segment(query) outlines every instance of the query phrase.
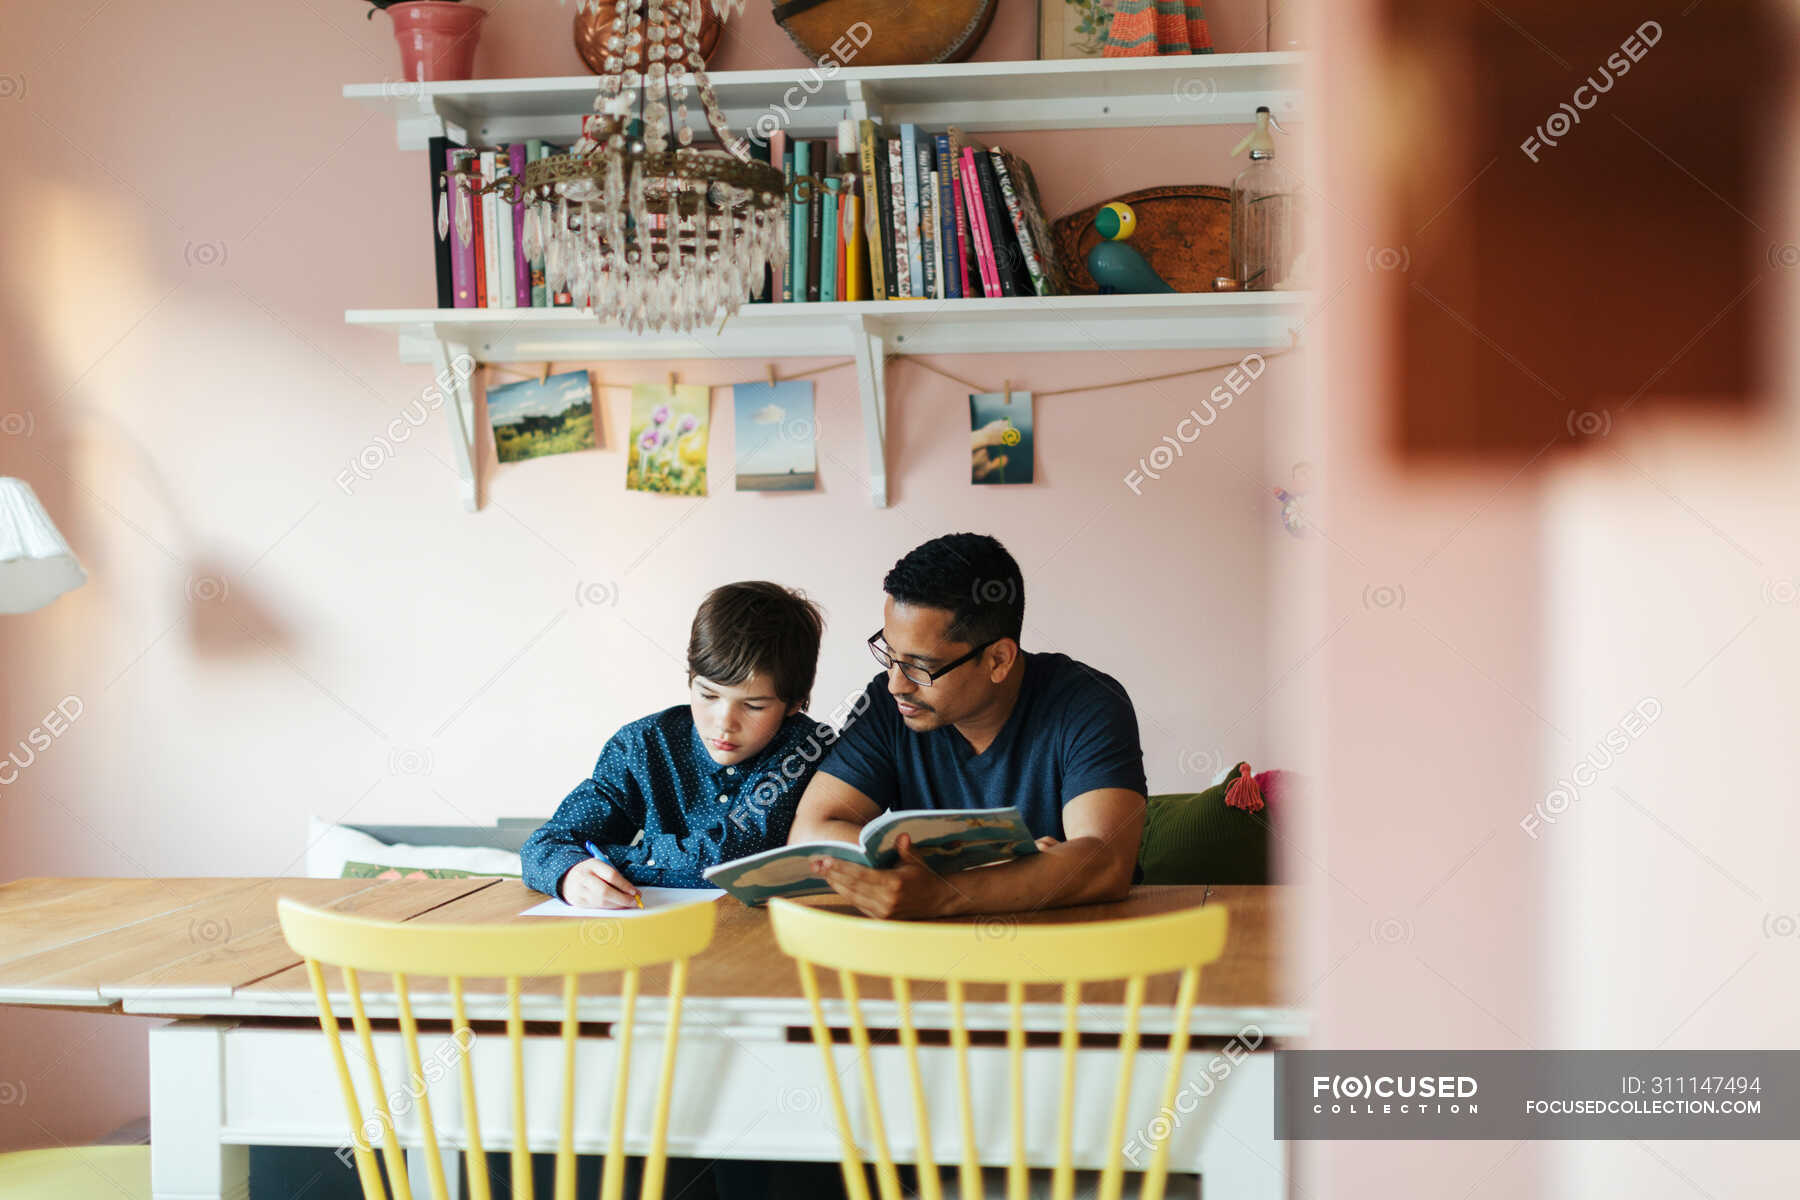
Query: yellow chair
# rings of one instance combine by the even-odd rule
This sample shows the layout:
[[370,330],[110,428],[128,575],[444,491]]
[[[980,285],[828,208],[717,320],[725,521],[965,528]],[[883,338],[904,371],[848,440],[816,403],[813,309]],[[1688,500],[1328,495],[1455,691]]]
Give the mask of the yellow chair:
[[[602,1179],[602,1200],[620,1200],[625,1184],[624,1123],[640,967],[670,963],[668,1015],[649,1155],[645,1156],[640,1196],[647,1200],[661,1197],[666,1160],[666,1137],[687,960],[710,944],[714,925],[714,905],[696,904],[625,919],[548,919],[532,924],[425,925],[377,920],[310,907],[285,898],[278,903],[279,922],[289,944],[305,961],[350,1120],[356,1165],[366,1200],[387,1200],[328,995],[322,964],[339,966],[373,1090],[374,1120],[380,1125],[384,1160],[397,1200],[412,1200],[403,1151],[398,1142],[378,1064],[359,971],[391,972],[408,1067],[420,1093],[418,1109],[431,1190],[435,1200],[450,1200],[431,1111],[407,979],[416,975],[449,977],[455,1040],[474,1035],[466,1016],[463,981],[473,976],[506,979],[513,1088],[510,1192],[519,1200],[533,1200],[530,1153],[525,1141],[524,1026],[520,1013],[521,981],[533,977],[561,977],[563,984],[561,1127],[555,1166],[555,1200],[575,1200],[576,1164],[573,1137],[578,975],[622,970],[622,1015],[613,1032],[619,1049],[610,1108],[611,1125]],[[473,1200],[491,1200],[486,1155],[481,1139],[471,1055],[459,1054],[469,1194]]]
[[[941,1200],[942,1192],[934,1155],[911,1006],[911,980],[945,982],[951,1012],[961,1130],[960,1192],[964,1200],[979,1200],[983,1193],[970,1093],[969,1034],[963,1017],[965,983],[1005,983],[1011,1012],[1009,1033],[1012,1157],[1006,1176],[1008,1200],[1025,1200],[1028,1188],[1024,1113],[1024,985],[1061,982],[1064,1013],[1057,1163],[1052,1177],[1054,1200],[1070,1200],[1074,1192],[1073,1117],[1077,1016],[1082,982],[1126,979],[1126,1025],[1119,1044],[1120,1065],[1111,1109],[1107,1159],[1100,1178],[1100,1200],[1119,1200],[1123,1185],[1122,1153],[1133,1069],[1148,975],[1181,970],[1161,1108],[1174,1108],[1201,967],[1218,959],[1225,944],[1227,917],[1224,908],[1199,908],[1140,918],[1065,924],[1017,924],[996,938],[990,924],[879,921],[775,899],[770,902],[773,932],[781,949],[796,960],[840,1133],[845,1186],[852,1200],[869,1200],[862,1158],[839,1085],[830,1032],[825,1021],[815,966],[837,969],[871,1125],[877,1183],[883,1200],[900,1200],[901,1186],[888,1145],[856,973],[890,979],[911,1083],[918,1157],[918,1194],[925,1200]],[[1142,1200],[1161,1200],[1167,1175],[1168,1137],[1157,1143],[1142,1186]]]
[[97,1196],[113,1200],[147,1200],[151,1196],[149,1147],[144,1145],[103,1145],[33,1150],[0,1154],[0,1196],[12,1200],[64,1200],[69,1197]]

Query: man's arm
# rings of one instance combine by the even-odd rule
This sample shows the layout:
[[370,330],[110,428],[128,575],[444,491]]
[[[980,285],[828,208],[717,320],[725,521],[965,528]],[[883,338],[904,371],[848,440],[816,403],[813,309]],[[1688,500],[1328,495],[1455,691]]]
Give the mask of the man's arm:
[[821,769],[814,774],[800,800],[788,837],[788,845],[821,841],[858,842],[863,826],[882,812],[881,807],[858,789]]
[[[970,914],[1017,912],[1122,899],[1130,889],[1143,829],[1146,801],[1144,794],[1116,787],[1086,792],[1070,800],[1062,812],[1067,841],[1059,843],[1043,838],[1038,854],[1005,863],[939,876],[923,863],[904,836],[900,843],[902,864],[886,870],[873,870],[829,857],[815,860],[814,868],[840,894],[868,915],[880,918],[927,918]],[[802,813],[813,796],[811,787],[802,802]],[[793,841],[801,841],[797,819]],[[813,787],[826,777],[816,775]]]

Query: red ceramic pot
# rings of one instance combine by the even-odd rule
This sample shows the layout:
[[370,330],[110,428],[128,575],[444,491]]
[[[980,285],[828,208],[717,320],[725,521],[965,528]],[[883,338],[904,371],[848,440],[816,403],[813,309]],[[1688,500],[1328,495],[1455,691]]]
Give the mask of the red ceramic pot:
[[483,9],[453,0],[417,0],[417,2],[392,4],[385,10],[392,19],[406,81],[413,82],[469,79],[473,77],[473,62],[482,22],[487,14]]

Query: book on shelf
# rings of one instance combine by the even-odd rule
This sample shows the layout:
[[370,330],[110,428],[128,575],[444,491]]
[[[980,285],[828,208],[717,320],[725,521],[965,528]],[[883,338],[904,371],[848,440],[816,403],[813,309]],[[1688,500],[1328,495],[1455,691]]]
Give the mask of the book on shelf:
[[838,300],[839,265],[840,183],[835,172],[825,178],[825,190],[822,196],[820,286],[820,301],[829,302]]
[[838,189],[838,294],[844,300],[867,300],[869,294],[863,285],[864,260],[862,252],[864,247],[862,228],[862,157],[856,144],[856,121],[838,121],[838,164],[844,178]]
[[863,237],[867,251],[867,269],[869,289],[863,298],[882,300],[887,298],[884,247],[881,222],[881,212],[877,155],[881,131],[879,123],[869,119],[863,119],[857,122],[857,143],[861,166],[859,188]]
[[[488,283],[487,258],[485,249],[488,230],[484,198],[472,191],[471,197],[473,249],[476,271],[477,307],[488,307]],[[478,186],[486,184],[485,164],[481,153],[478,149],[472,151],[473,172],[471,182]]]
[[811,141],[797,138],[793,143],[794,159],[794,175],[797,198],[792,201],[792,218],[791,222],[794,263],[792,296],[797,303],[808,300],[808,284],[810,265],[810,184],[800,182],[811,173]]
[[952,184],[954,174],[948,132],[940,132],[933,135],[937,166],[934,177],[940,264],[939,272],[942,283],[941,297],[951,299],[960,298],[964,295],[958,258],[959,244],[956,234],[955,193]]
[[426,155],[430,178],[429,194],[431,201],[429,228],[433,239],[433,250],[436,306],[441,309],[457,307],[452,250],[453,241],[449,236],[438,237],[437,227],[439,207],[448,203],[448,195],[442,173],[449,164],[450,141],[443,137],[430,137],[428,141]]
[[897,270],[891,200],[892,179],[888,136],[881,135],[876,138],[874,149],[874,173],[871,178],[872,195],[869,205],[869,221],[873,223],[878,241],[870,240],[871,255],[879,253],[883,261],[883,288],[875,298],[885,300],[897,299],[901,291]]
[[[815,182],[810,189],[806,220],[806,234],[808,245],[806,299],[810,302],[821,301],[820,276],[822,264],[822,243],[824,192]],[[815,138],[810,143],[811,178],[815,181],[821,180],[829,171],[824,141]]]
[[[454,300],[446,307],[473,308],[478,306],[475,269],[477,237],[472,214],[466,219],[459,217],[459,205],[456,191],[448,191],[446,197],[449,208],[450,225],[445,240],[450,256]],[[475,156],[475,150],[446,145],[443,163],[445,169],[453,172],[458,165]]]
[[923,250],[920,234],[917,129],[914,123],[903,123],[900,128],[902,167],[901,176],[903,185],[901,222],[906,242],[909,286],[907,296],[921,298],[926,295]]
[[1013,219],[1037,295],[1066,294],[1070,289],[1064,265],[1059,260],[1036,181],[1028,162],[1009,151],[996,148],[994,152],[1003,164],[1005,176],[1010,177],[1010,192],[1016,199],[1018,212]]
[[[752,159],[767,164],[772,162],[772,142],[752,134],[747,139],[749,149]],[[770,267],[765,266],[761,284],[753,287],[749,303],[768,303],[774,298],[771,294],[771,282],[772,272]]]
[[[512,218],[515,208],[504,199],[500,191],[489,197],[494,204],[496,239],[496,264],[500,283],[499,299],[494,307],[517,308],[516,290],[517,278],[514,266],[515,239]],[[504,181],[512,175],[511,151],[504,146],[494,150],[495,181]]]
[[793,287],[793,276],[795,249],[792,227],[792,194],[794,182],[794,147],[789,141],[786,134],[778,131],[771,135],[771,162],[773,166],[778,154],[784,180],[783,201],[785,218],[782,222],[782,238],[785,248],[781,286],[777,302],[792,302],[794,298]]
[[1010,297],[1022,294],[1019,283],[1023,268],[1016,240],[1010,236],[1010,225],[999,192],[997,179],[990,156],[985,153],[974,155],[989,251],[1000,286],[1000,295]]
[[[540,308],[548,306],[544,258],[541,248],[537,255],[526,254],[525,259],[526,278],[528,282],[529,307]],[[525,144],[525,159],[528,164],[548,157],[553,149],[541,139],[528,139]],[[523,241],[521,223],[521,243]]]
[[902,137],[890,137],[887,141],[889,180],[888,200],[890,204],[888,222],[892,230],[893,264],[891,292],[892,298],[901,299],[910,298],[915,294],[912,283],[913,268],[906,224],[905,158]]
[[[524,244],[524,221],[527,207],[522,203],[510,205],[511,218],[512,267],[514,278],[514,307],[526,308],[532,307],[530,267]],[[512,175],[519,177],[522,186],[527,162],[527,149],[525,143],[512,143],[508,147]]]
[[1031,232],[1027,226],[1022,207],[1004,151],[997,146],[989,150],[1001,196],[1031,287],[1025,294],[1045,294],[1039,283],[1042,273],[1034,248]]
[[[985,147],[954,126],[936,132],[907,123],[889,135],[878,120],[840,121],[834,138],[795,139],[780,131],[750,142],[752,157],[780,166],[789,192],[784,198],[782,263],[771,263],[747,302],[814,302],[915,299],[947,299],[1068,294],[1068,266],[1058,260],[1035,177],[1027,160],[1001,146]],[[471,196],[468,215],[461,220],[450,202],[450,229],[433,247],[439,308],[570,306],[569,292],[549,293],[542,253],[534,259],[525,251],[525,210],[495,193]],[[470,162],[477,187],[525,172],[530,163],[567,151],[538,138],[493,148],[454,146],[444,139],[431,139],[433,222],[443,186],[442,172]],[[698,225],[684,217],[677,236],[696,237]],[[652,213],[652,226],[660,231],[666,214]]]
[[957,271],[962,296],[971,298],[981,296],[979,272],[971,279],[970,268],[973,252],[961,171],[963,137],[959,127],[949,126],[945,136],[949,152],[954,226],[957,248]]
[[965,144],[962,151],[963,159],[960,168],[970,231],[971,245],[979,272],[982,295],[989,297],[999,295],[999,285],[993,270],[991,247],[987,234],[984,208],[981,202],[974,147]]
[[917,217],[923,281],[922,294],[924,298],[941,298],[936,267],[937,254],[936,242],[935,193],[933,181],[935,154],[930,136],[926,135],[917,139],[916,148],[919,200]]

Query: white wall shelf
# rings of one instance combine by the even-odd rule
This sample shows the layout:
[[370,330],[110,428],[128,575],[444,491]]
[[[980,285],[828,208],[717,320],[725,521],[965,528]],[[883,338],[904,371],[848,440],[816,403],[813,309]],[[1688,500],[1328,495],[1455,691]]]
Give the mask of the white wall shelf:
[[[584,309],[350,310],[346,322],[393,332],[404,361],[431,363],[452,394],[450,424],[465,508],[478,508],[473,389],[453,368],[465,355],[479,362],[572,362],[617,359],[761,358],[853,355],[856,359],[874,504],[887,505],[885,364],[888,355],[1172,349],[1260,349],[1289,346],[1302,321],[1303,292],[1051,297],[746,305],[721,328],[688,335],[638,335],[602,326]],[[1302,54],[1273,52],[1156,58],[997,62],[716,73],[709,76],[732,129],[781,127],[796,137],[833,136],[839,121],[878,117],[892,130],[905,121],[936,129],[954,124],[971,133],[1250,123],[1259,105],[1290,121],[1300,116]],[[401,149],[423,149],[432,136],[464,145],[490,145],[540,137],[559,143],[574,139],[598,89],[596,76],[346,85],[342,94],[390,114]]]
[[[1042,130],[1249,123],[1257,107],[1267,105],[1278,119],[1299,119],[1301,53],[1268,52],[1153,58],[986,62],[841,69],[831,74],[811,68],[709,74],[732,129],[745,130],[773,111],[793,136],[830,136],[841,119],[873,115],[889,123],[956,124],[968,131]],[[343,96],[387,111],[394,120],[401,149],[423,149],[429,136],[445,136],[460,144],[490,144],[539,137],[561,142],[574,139],[597,91],[597,77],[589,76],[412,83],[403,81],[345,85]]]
[[763,359],[851,355],[857,360],[873,504],[887,504],[885,365],[889,354],[1033,354],[1109,350],[1286,348],[1301,328],[1308,292],[1027,297],[938,301],[885,301],[746,305],[719,328],[685,334],[637,334],[598,322],[590,311],[570,308],[348,310],[344,318],[349,325],[385,330],[397,336],[401,361],[433,364],[454,395],[450,422],[465,508],[477,508],[474,395],[470,379],[458,379],[453,365],[465,355],[477,362],[574,362],[605,360]]

